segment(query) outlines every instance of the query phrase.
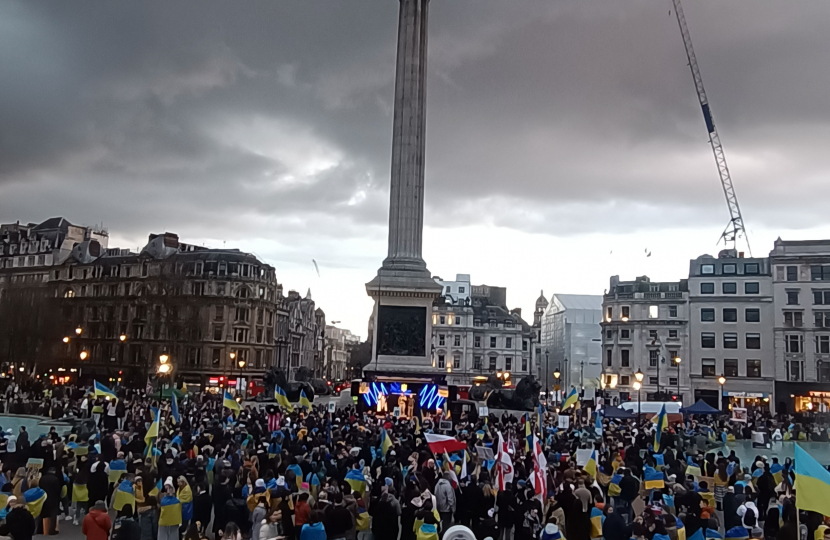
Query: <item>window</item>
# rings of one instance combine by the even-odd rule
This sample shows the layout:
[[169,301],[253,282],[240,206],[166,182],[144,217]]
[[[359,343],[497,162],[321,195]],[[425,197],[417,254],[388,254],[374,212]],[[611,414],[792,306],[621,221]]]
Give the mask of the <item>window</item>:
[[723,322],[737,322],[737,308],[723,308]]
[[606,352],[606,366],[608,367],[612,367],[613,363],[613,350],[611,349],[607,349]]
[[788,381],[801,381],[803,372],[801,360],[792,360],[787,360]]
[[724,359],[724,376],[729,377],[738,377],[738,359]]
[[672,386],[676,386],[678,385],[678,381],[677,377],[670,377],[669,380],[669,385]]
[[451,293],[451,286],[447,286],[446,289],[446,293]]
[[676,330],[669,330],[669,339],[677,339],[678,337],[678,331]]
[[737,269],[736,264],[732,263],[727,263],[729,264],[723,264],[722,267],[722,274],[727,275],[733,275],[737,273]]
[[811,266],[811,281],[830,281],[830,266]]
[[628,329],[621,329],[620,332],[620,339],[624,339],[626,340],[630,339],[630,330]]
[[443,334],[439,334],[438,339],[438,345],[441,346],[445,346],[445,335]]
[[492,355],[489,359],[489,370],[492,371],[496,371],[497,367],[497,357],[493,356]]
[[622,314],[622,318],[623,320],[627,320],[630,316],[630,307],[628,306],[622,306],[621,310]]
[[490,339],[490,348],[496,348],[497,346],[497,339],[495,336],[491,336]]
[[249,322],[249,309],[247,308],[237,307],[235,311],[235,322]]
[[657,330],[649,330],[649,338],[653,340],[658,338],[658,334]]
[[457,325],[461,325],[461,317],[459,316],[455,316],[454,320],[455,318],[454,324]]
[[217,366],[220,364],[221,360],[221,349],[212,349],[211,358],[212,365]]
[[439,324],[443,325],[446,324],[446,316],[444,315],[440,315],[439,318]]
[[505,357],[505,370],[507,371],[511,371],[512,369],[512,357],[508,357]]
[[760,309],[756,308],[746,308],[745,311],[745,322],[760,322]]
[[669,307],[669,317],[671,318],[675,318],[678,316],[677,313],[677,307],[676,305],[672,305],[670,306]]
[[466,293],[465,292],[465,287],[459,287],[459,288],[458,292],[462,294]]
[[249,330],[246,328],[237,328],[234,330],[235,336],[235,341],[238,343],[248,343],[248,338]]
[[715,348],[715,333],[705,332],[707,333],[701,333],[701,348]]
[[521,371],[526,372],[528,371],[528,360],[525,358],[523,358],[522,361],[522,366]]
[[649,367],[657,367],[658,361],[658,357],[659,353],[657,350],[651,349],[653,350],[649,350]]
[[738,349],[738,333],[723,333],[723,347],[727,349]]
[[437,363],[439,369],[443,369],[446,367],[445,364],[445,357],[443,354],[439,354]]
[[744,266],[744,274],[749,275],[758,275],[759,273],[759,264],[757,263],[745,263]]
[[798,335],[792,334],[790,335],[785,335],[785,339],[786,353],[803,353],[803,335]]
[[200,296],[204,295],[205,289],[205,283],[203,282],[197,282],[193,283],[193,295]]
[[701,274],[706,275],[713,275],[714,273],[714,264],[703,264],[705,265],[701,265]]
[[737,284],[734,282],[726,282],[722,284],[722,290],[723,294],[736,294],[737,292]]
[[746,377],[759,378],[761,377],[761,361],[758,359],[746,359]]
[[648,383],[651,385],[657,385],[659,384],[659,380],[657,376],[649,376]]
[[786,292],[787,298],[787,305],[799,305],[799,292],[797,291],[788,291]]
[[621,352],[621,367],[630,367],[630,350],[626,349],[623,349],[619,352]]
[[658,318],[659,316],[659,306],[655,305],[650,305],[649,308],[649,318],[654,319]]
[[814,312],[814,322],[816,328],[830,328],[830,312],[826,311],[820,312]]
[[803,313],[799,311],[784,311],[784,325],[788,327],[803,327]]
[[758,282],[745,282],[745,288],[744,286],[745,292],[745,294],[759,294],[759,290],[760,290]]
[[786,266],[786,280],[791,282],[798,281],[798,266]]
[[460,356],[454,356],[453,359],[453,369],[460,369]]
[[475,336],[474,337],[474,347],[479,348],[481,347],[481,336],[477,335]]
[[701,322],[715,322],[715,308],[702,308],[700,312],[700,318]]
[[461,336],[459,335],[454,335],[453,338],[453,346],[456,347],[460,347],[461,345]]
[[630,384],[630,376],[626,375],[622,375],[620,378],[620,383],[618,383],[622,386],[629,386]]
[[480,356],[474,356],[474,369],[477,370],[481,371],[482,369],[482,357]]
[[821,360],[817,362],[817,376],[818,382],[826,383],[830,381],[830,363]]
[[817,305],[830,305],[830,290],[813,290],[813,303]]
[[761,333],[746,333],[746,349],[752,349],[756,350],[761,348]]
[[506,337],[505,340],[505,348],[510,349],[512,349],[513,348],[512,337]]
[[716,377],[716,363],[715,359],[711,358],[702,358],[702,376],[707,377]]
[[700,283],[700,294],[714,294],[715,290],[714,283]]
[[474,319],[474,327],[482,327],[482,321],[479,319]]
[[609,323],[612,319],[612,307],[607,307],[606,310],[606,319]]
[[528,342],[527,340],[523,340],[522,343],[522,350],[523,352],[527,352],[528,350]]
[[826,335],[816,335],[815,338],[815,352],[818,354],[830,354],[830,336]]

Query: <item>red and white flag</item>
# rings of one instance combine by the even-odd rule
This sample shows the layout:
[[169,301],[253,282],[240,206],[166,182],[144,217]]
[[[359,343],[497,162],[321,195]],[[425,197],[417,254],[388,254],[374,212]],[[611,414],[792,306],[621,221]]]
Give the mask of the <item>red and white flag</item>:
[[533,435],[533,446],[532,450],[534,466],[534,473],[530,480],[535,490],[536,497],[540,499],[543,503],[546,499],[547,485],[547,462],[544,454],[542,450],[540,442],[536,435]]
[[269,432],[273,432],[280,429],[280,412],[274,413],[268,413],[268,428]]
[[498,452],[496,456],[496,462],[495,466],[497,470],[498,489],[501,491],[505,491],[506,485],[508,482],[512,482],[514,477],[514,471],[512,461],[508,451],[508,444],[504,441],[502,433],[499,431],[498,444]]
[[444,453],[449,453],[461,451],[464,451],[468,448],[466,442],[461,441],[453,437],[442,435],[426,433],[425,436],[426,441],[432,452],[435,456],[439,456]]

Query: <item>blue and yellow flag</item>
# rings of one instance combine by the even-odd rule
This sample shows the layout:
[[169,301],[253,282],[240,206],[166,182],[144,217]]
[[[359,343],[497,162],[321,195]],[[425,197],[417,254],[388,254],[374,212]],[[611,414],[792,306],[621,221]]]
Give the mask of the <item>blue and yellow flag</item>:
[[157,482],[155,486],[149,491],[148,495],[152,496],[156,496],[163,491],[163,485],[161,477]]
[[152,406],[151,409],[153,419],[144,438],[146,446],[146,450],[145,455],[149,457],[153,455],[152,451],[153,443],[153,439],[158,437],[159,432],[160,410]]
[[229,409],[234,413],[234,417],[238,416],[240,409],[239,403],[233,398],[227,390],[225,390],[223,398],[223,406]]
[[644,485],[645,489],[661,489],[665,487],[664,474],[652,467],[646,465],[644,468]]
[[689,536],[688,540],[704,540],[703,528],[700,528],[690,537]]
[[311,409],[312,407],[311,403],[304,391],[302,388],[300,391],[299,403],[300,407],[305,407],[303,408]]
[[531,416],[528,412],[524,415],[525,423],[525,451],[526,453],[530,452],[533,445],[532,441],[533,435],[531,429],[530,422]]
[[665,405],[663,405],[660,412],[652,421],[656,423],[656,426],[654,440],[654,451],[659,452],[660,448],[660,444],[662,432],[664,429],[668,428],[668,420],[665,408]]
[[388,452],[392,447],[392,442],[390,437],[388,433],[385,428],[381,428],[380,441],[380,447],[382,455],[382,459],[385,460]]
[[[686,540],[686,532],[685,525],[681,519],[675,516],[676,524],[676,528],[677,540]],[[675,508],[673,504],[671,508]]]
[[597,476],[597,471],[598,467],[596,457],[596,450],[593,450],[591,455],[588,461],[583,468],[584,471],[589,474],[594,478],[598,477]]
[[623,477],[621,474],[614,474],[612,477],[608,486],[608,497],[618,496],[621,494],[621,490],[620,483]]
[[191,520],[193,517],[193,512],[194,508],[192,491],[188,483],[183,487],[178,489],[177,496],[181,504],[181,508],[182,520]]
[[794,453],[795,463],[795,489],[798,496],[796,500],[796,507],[801,510],[814,511],[826,516],[830,516],[830,473],[806,451],[796,444]]
[[575,386],[566,397],[562,404],[560,408],[561,411],[564,411],[568,408],[572,406],[578,407],[579,400],[578,395]]
[[723,540],[723,536],[716,530],[707,528],[705,531],[704,536],[706,540]]
[[603,414],[599,409],[596,413],[596,416],[594,430],[597,437],[603,437],[603,422],[602,424]]
[[181,424],[181,418],[179,410],[177,398],[174,391],[171,395],[171,414],[176,424]]
[[160,505],[161,507],[160,517],[158,522],[159,526],[181,526],[182,522],[182,504],[176,496],[167,495],[162,498]]
[[605,520],[605,517],[603,513],[599,508],[593,507],[591,510],[591,538],[602,538],[602,526]]
[[111,390],[102,384],[94,380],[94,393],[95,397],[102,396],[114,399],[118,399],[117,398],[116,394]]
[[285,470],[290,471],[295,474],[295,482],[298,489],[300,488],[303,481],[303,475],[301,467],[297,464],[290,464]]
[[134,486],[129,480],[125,479],[118,486],[115,492],[113,503],[113,508],[119,512],[125,505],[130,505],[135,512],[136,508],[136,503]]
[[725,538],[729,540],[747,540],[749,537],[749,531],[744,527],[740,526],[736,526],[726,531]]
[[35,519],[41,514],[44,503],[47,497],[46,491],[38,487],[34,487],[24,492],[24,500],[28,510]]
[[780,484],[783,480],[783,472],[784,468],[782,464],[778,463],[773,463],[770,467],[770,471],[773,476],[775,480],[776,484]]
[[121,475],[127,473],[127,465],[125,461],[120,459],[114,459],[109,464],[110,471],[109,472],[109,484],[115,484],[121,480]]
[[277,385],[274,390],[274,398],[278,404],[286,409],[290,414],[294,409],[289,400],[285,391],[281,387]]
[[77,481],[73,483],[72,498],[72,502],[89,502],[89,497],[87,485],[83,484],[79,484]]
[[345,481],[349,484],[353,491],[361,494],[361,497],[365,491],[366,483],[364,474],[358,469],[352,469],[345,475]]

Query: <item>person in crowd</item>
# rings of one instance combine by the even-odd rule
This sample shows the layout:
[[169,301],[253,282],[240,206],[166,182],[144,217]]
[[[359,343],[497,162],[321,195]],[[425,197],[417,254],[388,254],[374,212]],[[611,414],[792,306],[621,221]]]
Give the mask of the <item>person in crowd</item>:
[[112,521],[107,512],[106,506],[103,500],[97,500],[92,507],[89,512],[84,518],[82,526],[82,531],[87,540],[108,540],[110,532],[112,528]]

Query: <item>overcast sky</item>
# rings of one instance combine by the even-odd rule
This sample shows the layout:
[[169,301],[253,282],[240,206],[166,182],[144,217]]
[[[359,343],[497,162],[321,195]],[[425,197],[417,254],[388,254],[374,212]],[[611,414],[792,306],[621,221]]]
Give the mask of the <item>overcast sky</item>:
[[[58,215],[80,224],[102,223],[110,229],[111,245],[138,248],[151,232],[173,231],[185,242],[250,250],[272,265],[285,289],[310,290],[329,318],[365,338],[371,303],[364,289],[386,254],[397,0],[162,1],[121,2],[5,0],[0,5],[0,220],[30,222]],[[729,218],[670,0],[432,0],[430,9],[424,257],[432,273],[447,278],[469,272],[474,282],[508,287],[508,303],[529,313],[539,292],[602,294],[611,275],[677,279],[687,276],[689,259],[719,250],[715,242]],[[830,135],[830,3],[825,1],[695,0],[684,7],[755,255],[767,255],[774,239],[830,238],[828,162]]]

